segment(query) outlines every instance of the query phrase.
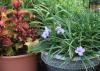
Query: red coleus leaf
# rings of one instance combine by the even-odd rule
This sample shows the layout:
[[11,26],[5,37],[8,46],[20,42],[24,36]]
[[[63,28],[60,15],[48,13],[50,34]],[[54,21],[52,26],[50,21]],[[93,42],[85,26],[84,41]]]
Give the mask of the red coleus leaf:
[[4,6],[0,7],[0,13],[4,12],[6,10],[7,6]]
[[18,20],[20,21],[18,22],[23,22],[24,16],[25,15],[20,15]]
[[36,29],[32,28],[30,28],[29,30],[28,28],[27,35],[27,36],[32,38],[32,41],[35,41],[37,37],[36,35],[37,33],[36,34]]
[[23,28],[27,30],[29,29],[29,25],[25,22],[23,22],[22,25]]
[[21,33],[22,35],[22,32],[25,36],[26,30],[20,25],[15,25],[17,26],[13,27],[13,31],[15,31],[17,33]]
[[4,37],[2,40],[2,46],[8,47],[12,45],[13,44],[10,38],[8,37]]

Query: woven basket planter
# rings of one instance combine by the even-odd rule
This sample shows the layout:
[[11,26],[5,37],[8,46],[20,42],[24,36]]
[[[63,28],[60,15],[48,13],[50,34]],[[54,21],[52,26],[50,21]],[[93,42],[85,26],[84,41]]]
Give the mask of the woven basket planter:
[[[48,71],[96,71],[96,68],[100,62],[100,60],[99,59],[95,59],[93,58],[91,60],[92,61],[92,64],[89,63],[87,62],[87,63],[85,63],[85,66],[83,64],[81,60],[77,59],[69,63],[69,64],[61,64],[64,63],[64,60],[56,57],[52,59],[48,59],[48,55],[47,55],[43,53],[41,54],[41,58],[43,61],[47,66]],[[85,66],[87,66],[85,67]],[[87,68],[87,69],[86,68]]]

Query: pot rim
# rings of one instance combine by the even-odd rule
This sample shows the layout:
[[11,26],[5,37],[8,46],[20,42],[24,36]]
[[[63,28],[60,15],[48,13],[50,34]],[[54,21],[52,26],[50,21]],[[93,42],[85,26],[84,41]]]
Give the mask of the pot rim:
[[[80,62],[80,59],[77,57],[77,60],[72,60],[71,62],[68,62],[68,63],[64,63],[64,60],[62,58],[58,58],[54,56],[53,59],[50,59],[46,57],[48,56],[48,53],[47,52],[44,52],[42,53],[41,58],[42,58],[42,60],[47,66],[54,67],[54,68],[58,68],[59,69],[60,68],[60,69],[71,70],[73,69],[73,70],[76,70],[76,71],[80,69],[84,69],[84,64],[82,62]],[[99,59],[97,59],[95,57],[94,58],[93,57],[89,59],[93,59],[93,65],[91,66],[90,63],[87,63],[85,64],[88,70],[88,68],[94,67],[98,65],[98,63],[100,63],[100,60]],[[57,55],[61,57],[61,55]],[[76,58],[76,57],[75,58]],[[96,60],[95,59],[96,59]],[[72,63],[71,62],[72,62]],[[63,63],[64,63],[64,64]],[[89,66],[88,65],[89,65]],[[68,66],[68,67],[67,67]]]
[[0,56],[0,58],[9,59],[10,59],[13,58],[11,59],[16,58],[14,59],[19,58],[30,56],[34,55],[34,53],[30,53],[30,54],[19,55],[15,56]]
[[[59,60],[66,60],[66,58],[61,55],[56,55],[52,58],[55,58]],[[79,57],[74,57],[72,61],[80,61],[82,59]],[[42,52],[42,54],[47,55],[48,55],[48,52]],[[89,57],[90,60],[93,59],[97,58],[95,57]]]

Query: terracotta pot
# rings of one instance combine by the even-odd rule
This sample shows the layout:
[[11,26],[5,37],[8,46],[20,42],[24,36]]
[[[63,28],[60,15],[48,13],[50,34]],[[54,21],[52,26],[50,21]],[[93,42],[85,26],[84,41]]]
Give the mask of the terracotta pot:
[[0,71],[37,71],[37,62],[36,55],[34,54],[29,54],[31,55],[26,55],[12,56],[1,56],[0,59]]

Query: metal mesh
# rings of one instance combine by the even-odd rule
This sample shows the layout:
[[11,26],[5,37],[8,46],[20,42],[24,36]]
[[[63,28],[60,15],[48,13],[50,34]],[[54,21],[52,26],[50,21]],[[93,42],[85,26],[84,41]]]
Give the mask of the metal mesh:
[[[48,71],[86,71],[86,69],[63,69],[55,67],[54,67],[47,65],[48,69]],[[96,71],[96,69],[90,68],[88,68],[88,71]]]
[[[91,59],[92,63],[93,64],[85,63],[85,66],[83,64],[80,60],[76,61],[72,61],[71,63],[67,64],[61,64],[64,63],[64,60],[57,59],[53,58],[55,59],[48,59],[48,56],[44,54],[42,54],[41,57],[44,62],[45,63],[46,63],[49,71],[86,71],[86,69],[87,68],[88,71],[96,71],[96,67],[100,62],[100,60],[96,59]],[[93,67],[94,67],[94,68],[93,69]],[[86,66],[86,68],[85,67]]]

